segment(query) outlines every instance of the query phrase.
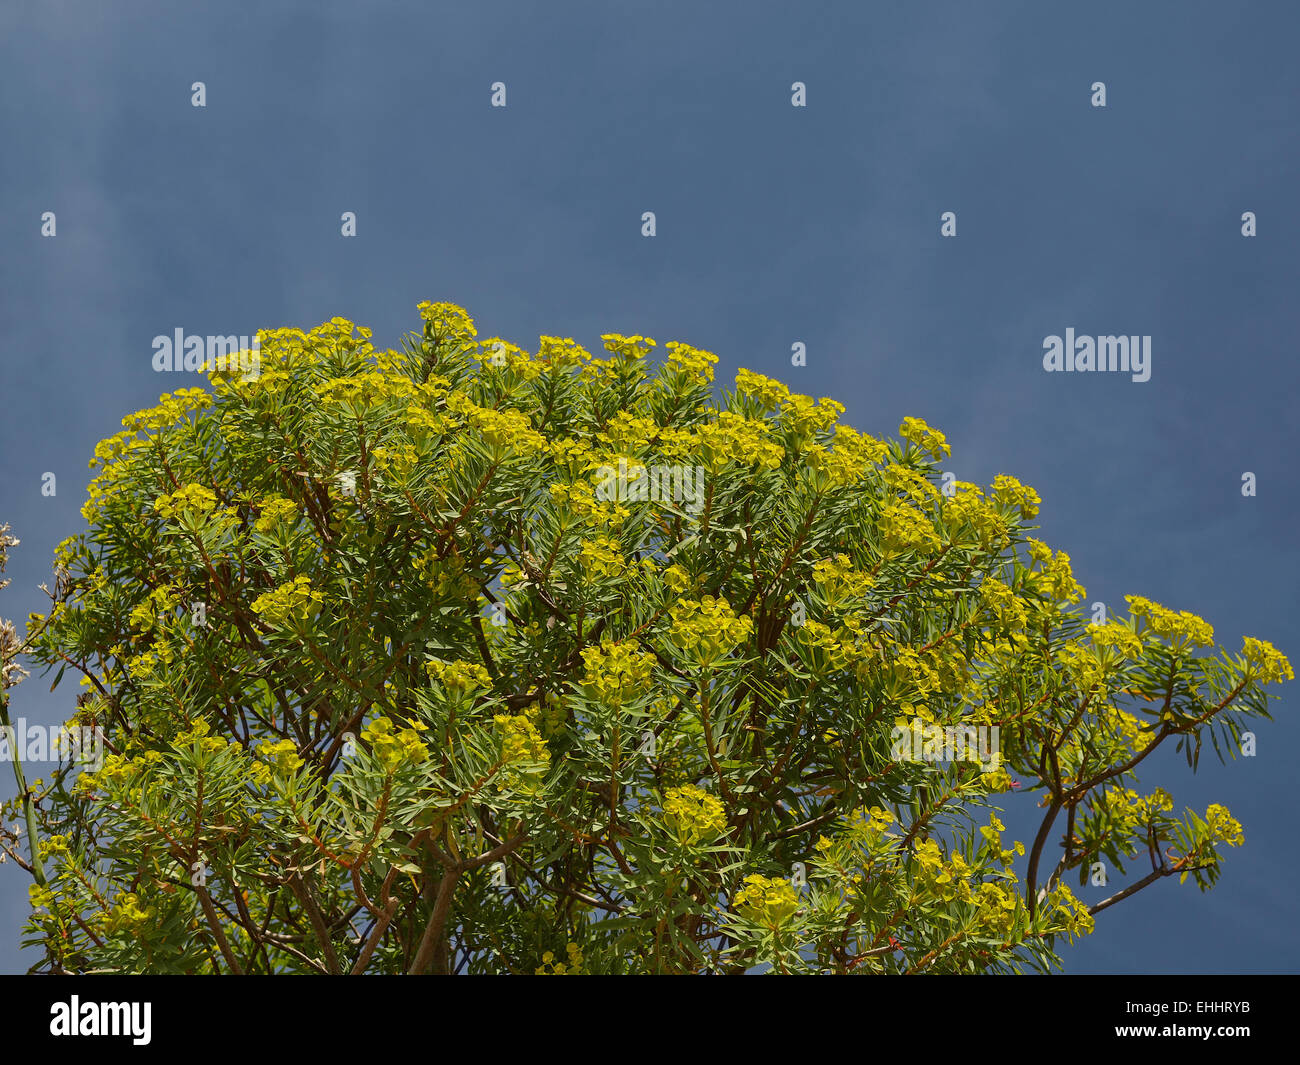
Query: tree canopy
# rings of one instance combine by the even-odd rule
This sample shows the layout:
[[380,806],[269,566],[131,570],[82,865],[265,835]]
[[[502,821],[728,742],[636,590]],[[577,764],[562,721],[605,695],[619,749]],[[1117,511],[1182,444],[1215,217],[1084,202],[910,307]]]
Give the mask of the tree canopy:
[[[943,476],[944,434],[909,416],[889,440],[842,425],[843,407],[742,369],[729,391],[714,386],[715,355],[686,344],[607,334],[601,359],[571,339],[543,336],[535,353],[478,331],[459,306],[421,303],[422,328],[395,350],[375,350],[369,331],[339,317],[313,330],[264,330],[257,372],[210,366],[210,386],[169,393],[96,448],[84,531],[58,546],[52,606],[6,654],[82,677],[74,723],[104,731],[102,766],[64,765],[15,799],[40,827],[38,847],[4,846],[34,877],[29,937],[50,972],[972,973],[1056,968],[1060,943],[1094,930],[1094,914],[1170,875],[1212,886],[1223,847],[1242,843],[1242,828],[1220,804],[1176,814],[1170,794],[1140,792],[1135,770],[1162,744],[1181,748],[1195,769],[1204,743],[1233,758],[1253,718],[1268,718],[1265,685],[1294,677],[1286,659],[1267,642],[1247,637],[1237,654],[1216,647],[1208,623],[1134,595],[1126,615],[1088,616],[1067,555],[1030,536],[1040,497],[1009,475],[984,488]],[[1038,800],[1044,815],[1035,839],[1005,840],[1000,805],[1015,791]],[[1143,876],[1091,907],[1073,891],[1100,863],[1123,874],[1131,861]]]

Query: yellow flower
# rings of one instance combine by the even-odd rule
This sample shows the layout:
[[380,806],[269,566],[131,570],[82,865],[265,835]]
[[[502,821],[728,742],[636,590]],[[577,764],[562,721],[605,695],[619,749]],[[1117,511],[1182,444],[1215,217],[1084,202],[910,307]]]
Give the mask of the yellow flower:
[[303,759],[297,754],[297,745],[291,740],[285,739],[271,743],[262,744],[257,750],[259,755],[269,763],[276,773],[287,775],[293,773],[303,764]]
[[591,354],[571,338],[559,338],[551,336],[540,336],[537,360],[552,368],[562,369],[581,365],[591,360]]
[[874,580],[870,574],[855,570],[848,556],[842,553],[834,556],[818,560],[813,567],[813,580],[820,587],[828,602],[833,605],[847,599],[858,599],[867,594],[874,584]]
[[192,511],[200,515],[208,513],[216,507],[217,501],[214,492],[205,486],[191,483],[170,494],[162,495],[155,500],[154,509],[165,518],[171,519],[187,511]]
[[779,417],[780,423],[791,430],[796,438],[806,438],[815,434],[828,431],[836,422],[845,409],[842,404],[825,397],[815,404],[811,397],[792,393],[783,404]]
[[1094,645],[1100,648],[1112,648],[1120,660],[1139,658],[1142,650],[1142,639],[1124,624],[1113,620],[1102,624],[1090,625],[1087,631]]
[[941,545],[940,540],[930,519],[914,508],[904,503],[892,501],[885,504],[881,512],[879,525],[882,537],[882,546],[887,554],[892,555],[913,551],[937,551]]
[[621,546],[618,541],[608,537],[603,536],[592,539],[583,540],[580,546],[579,561],[587,581],[621,577],[626,567],[626,562],[621,553]]
[[691,587],[691,579],[687,571],[679,565],[675,564],[670,566],[663,571],[663,579],[665,584],[670,590],[680,593]]
[[1076,936],[1090,934],[1094,929],[1094,918],[1089,914],[1087,905],[1075,897],[1068,885],[1063,882],[1058,882],[1057,886],[1046,896],[1044,909],[1054,917],[1060,931],[1071,940]]
[[612,707],[618,708],[646,693],[650,689],[656,660],[653,653],[640,651],[635,642],[617,642],[607,639],[598,647],[587,647],[582,652],[585,668],[584,686],[588,697]]
[[57,859],[71,852],[67,835],[55,834],[42,841],[40,845],[40,851],[42,858],[49,860]]
[[571,942],[566,945],[566,961],[556,963],[554,952],[548,951],[544,952],[541,959],[543,963],[534,970],[535,975],[580,975],[583,956],[578,944]]
[[570,524],[569,514],[583,523],[602,528],[618,529],[630,515],[630,511],[613,501],[597,501],[592,486],[585,482],[580,481],[569,484],[561,483],[551,484],[549,490],[552,501],[566,512],[559,515],[563,524]]
[[416,386],[407,376],[386,374],[378,371],[368,371],[348,376],[326,379],[318,388],[323,402],[328,405],[346,406],[355,412],[365,410],[373,404],[390,400],[409,402],[416,394]]
[[443,338],[462,341],[468,341],[478,336],[474,321],[465,309],[452,303],[423,301],[416,306],[432,334]]
[[730,411],[720,411],[715,422],[703,424],[692,430],[666,429],[660,435],[660,448],[667,457],[680,459],[693,457],[710,473],[718,473],[730,464],[774,469],[780,465],[785,454],[783,447],[769,439],[770,430],[767,421],[748,419]]
[[410,728],[395,730],[392,720],[385,716],[380,716],[367,725],[360,737],[370,745],[371,751],[390,774],[403,766],[419,764],[427,759],[428,751],[418,732]]
[[726,599],[704,596],[701,601],[681,600],[671,608],[670,636],[674,644],[701,666],[708,666],[725,656],[749,638],[753,629],[752,620],[746,616],[737,616]]
[[999,474],[993,479],[993,499],[999,503],[1016,508],[1024,519],[1031,519],[1037,515],[1041,499],[1035,490],[1020,483],[1015,477]]
[[312,589],[310,578],[301,575],[271,591],[263,594],[252,602],[251,609],[273,627],[289,627],[295,623],[306,623],[319,612],[324,598],[323,594]]
[[135,933],[152,922],[156,914],[155,908],[142,906],[138,895],[132,892],[122,895],[107,917],[106,926],[110,933],[126,932]]
[[923,420],[912,417],[905,417],[899,429],[901,436],[932,456],[936,461],[950,455],[951,450],[943,433],[927,425]]
[[735,902],[738,910],[751,920],[772,927],[779,927],[797,912],[799,905],[799,895],[789,880],[750,875],[744,878],[744,887],[736,893]]
[[1176,613],[1146,598],[1137,596],[1125,596],[1132,617],[1145,619],[1148,627],[1158,636],[1179,644],[1187,642],[1197,646],[1207,647],[1212,645],[1214,640],[1213,628],[1201,618],[1186,611]]
[[491,677],[484,666],[474,662],[459,660],[450,663],[437,660],[430,660],[425,667],[431,678],[437,680],[446,688],[453,691],[468,693],[492,687]]
[[1238,846],[1244,844],[1244,835],[1241,824],[1231,816],[1227,808],[1219,804],[1211,804],[1207,809],[1205,820],[1209,827],[1213,839],[1227,844],[1231,846]]
[[1246,636],[1243,643],[1242,655],[1261,683],[1277,682],[1294,679],[1294,673],[1288,659],[1269,642]]
[[256,531],[265,534],[272,532],[280,523],[292,524],[296,518],[298,510],[297,504],[290,500],[277,496],[270,496],[262,500],[260,507],[260,515],[254,524]]
[[704,382],[711,382],[714,376],[713,367],[719,360],[713,353],[697,349],[684,343],[674,341],[666,344],[669,353],[666,360],[668,365],[676,367]]
[[666,790],[663,806],[664,823],[682,844],[688,846],[712,842],[727,830],[727,821],[724,807],[719,799],[694,785],[685,785]]
[[762,375],[754,373],[746,369],[740,369],[736,377],[737,393],[754,398],[765,410],[774,410],[789,399],[790,395],[789,389],[780,382]]
[[926,873],[935,873],[943,866],[943,856],[937,842],[932,839],[927,839],[914,849],[914,859]]
[[453,392],[447,396],[446,404],[447,410],[461,417],[471,427],[477,430],[484,442],[495,449],[505,451],[512,450],[530,452],[542,450],[546,444],[545,438],[533,429],[528,415],[521,411],[510,409],[481,408],[462,393]]
[[619,358],[626,361],[636,361],[642,359],[656,344],[655,339],[639,336],[625,336],[613,333],[600,335],[605,348]]
[[504,771],[497,787],[518,786],[528,787],[535,779],[545,773],[551,762],[551,754],[535,723],[538,713],[537,707],[518,715],[495,715],[493,720],[498,729],[501,746],[501,755]]
[[1030,575],[1029,581],[1049,598],[1053,602],[1075,602],[1086,594],[1085,589],[1074,579],[1069,556],[1064,551],[1058,551],[1050,560],[1043,564],[1040,573]]

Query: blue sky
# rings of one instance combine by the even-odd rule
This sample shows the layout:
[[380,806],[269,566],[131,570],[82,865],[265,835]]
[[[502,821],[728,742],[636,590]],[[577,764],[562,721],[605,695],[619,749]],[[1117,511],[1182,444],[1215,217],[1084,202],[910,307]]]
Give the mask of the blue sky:
[[[418,324],[418,300],[450,300],[468,307],[483,334],[534,346],[539,333],[573,337],[593,349],[606,331],[684,340],[719,354],[721,382],[744,366],[846,404],[845,422],[882,436],[914,414],[947,432],[958,479],[984,483],[1006,471],[1042,494],[1041,537],[1069,554],[1089,598],[1119,610],[1130,593],[1205,616],[1229,651],[1253,634],[1300,659],[1295,532],[1300,515],[1290,477],[1295,453],[1300,68],[1292,56],[1300,9],[1289,3],[770,3],[295,3],[5,3],[0,28],[0,517],[20,538],[0,612],[17,619],[42,606],[53,544],[78,529],[91,449],[130,413],[198,380],[152,372],[152,337],[164,333],[235,334],[344,316],[371,327],[384,346]],[[1224,802],[1247,830],[1213,893],[1165,881],[1099,917],[1097,933],[1064,954],[1071,972],[1295,972],[1300,967],[1293,755],[1300,747],[1291,689],[1284,687],[1254,757],[1190,773],[1177,757],[1159,762],[1142,780],[1170,787],[1180,806]],[[1152,336],[1152,378],[1043,372],[1043,338],[1065,332]],[[25,879],[10,865],[0,869],[0,972],[27,967],[15,946],[26,908]],[[13,714],[43,721],[63,719],[73,692],[32,679],[14,692]],[[508,107],[489,107],[492,82],[506,82]],[[957,237],[939,236],[943,211],[957,212]],[[807,83],[807,108],[791,107],[792,82]],[[57,213],[57,237],[40,236],[42,212]],[[658,235],[641,237],[641,212],[656,212]],[[358,236],[340,236],[342,212],[356,212]],[[1258,236],[1241,236],[1242,212],[1256,212]],[[807,367],[789,365],[793,342],[807,344]],[[192,82],[206,83],[207,107],[191,107]],[[1107,107],[1090,106],[1093,82],[1106,83]],[[1244,471],[1257,474],[1258,496],[1240,495]],[[57,474],[57,496],[41,495],[43,473]]]

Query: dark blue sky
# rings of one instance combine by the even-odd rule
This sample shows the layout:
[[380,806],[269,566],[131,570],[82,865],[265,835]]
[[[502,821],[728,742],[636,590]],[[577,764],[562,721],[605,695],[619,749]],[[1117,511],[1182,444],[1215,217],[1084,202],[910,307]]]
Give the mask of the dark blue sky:
[[[731,2],[169,4],[9,1],[0,10],[0,514],[20,538],[0,614],[21,619],[42,605],[53,545],[78,528],[92,446],[162,392],[202,382],[150,368],[156,334],[240,334],[349,316],[389,346],[418,323],[418,300],[454,300],[475,314],[481,332],[531,347],[540,333],[573,337],[595,350],[604,331],[682,340],[718,353],[721,383],[742,365],[847,405],[846,422],[883,436],[914,414],[947,432],[958,479],[979,482],[1010,472],[1042,493],[1041,538],[1069,554],[1090,602],[1138,594],[1203,615],[1232,653],[1252,634],[1300,660],[1294,476],[1300,137],[1299,9],[1293,3]],[[1223,801],[1246,828],[1213,893],[1167,880],[1099,916],[1096,934],[1064,954],[1069,972],[1298,971],[1295,763],[1300,733],[1286,686],[1253,757],[1191,774],[1177,757],[1160,762],[1142,780],[1171,788],[1179,807]],[[1152,336],[1152,375],[1044,373],[1044,337],[1077,332]],[[11,865],[0,869],[0,972],[27,967],[16,948],[28,883]],[[64,718],[75,689],[32,679],[14,692],[12,713],[44,722]],[[506,82],[508,107],[489,107],[492,82]],[[943,211],[957,212],[957,237],[939,236]],[[342,212],[357,212],[358,236],[340,236]],[[641,212],[656,212],[658,236],[641,237]],[[1242,472],[1258,475],[1258,497],[1241,497]],[[806,82],[808,107],[790,106],[793,81]],[[191,107],[192,82],[206,82],[207,108]],[[44,211],[57,213],[57,237],[39,235]],[[807,344],[808,366],[790,367],[793,342]],[[1258,236],[1241,236],[1242,212],[1256,212]],[[1090,106],[1093,82],[1106,83],[1107,107]],[[57,496],[41,496],[42,473],[57,474]]]

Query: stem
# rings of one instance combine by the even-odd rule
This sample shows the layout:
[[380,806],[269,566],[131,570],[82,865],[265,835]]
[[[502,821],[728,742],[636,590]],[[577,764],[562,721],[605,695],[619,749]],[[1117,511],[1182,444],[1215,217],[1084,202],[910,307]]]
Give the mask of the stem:
[[39,886],[45,887],[47,882],[39,853],[36,815],[30,791],[26,783],[17,746],[8,711],[8,696],[0,691],[0,726],[5,730],[5,737],[14,736],[14,740],[10,743],[14,774],[23,807],[28,835],[28,845],[33,878]]

